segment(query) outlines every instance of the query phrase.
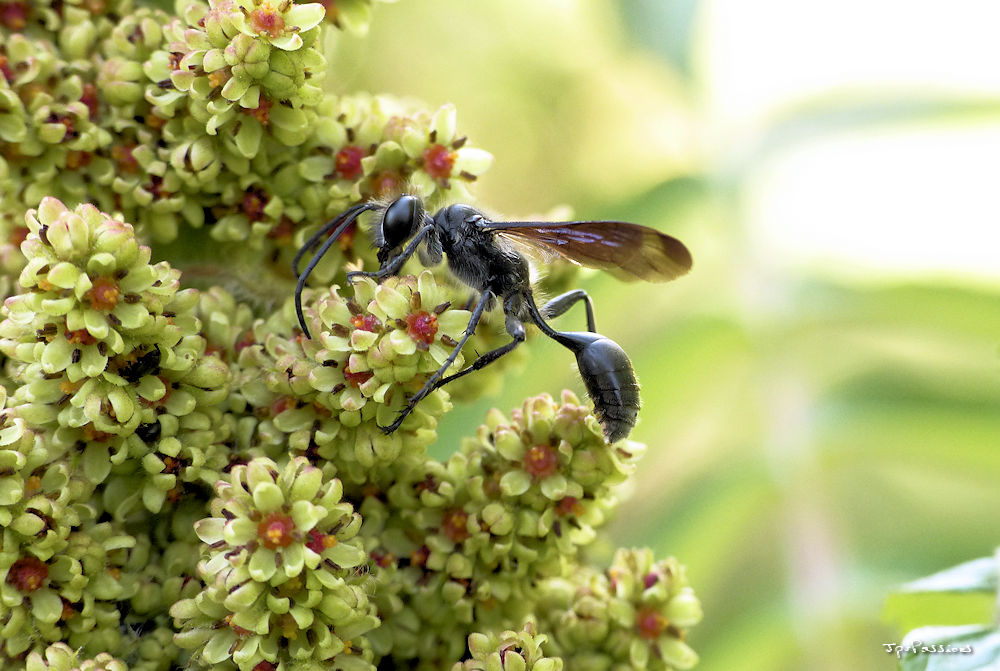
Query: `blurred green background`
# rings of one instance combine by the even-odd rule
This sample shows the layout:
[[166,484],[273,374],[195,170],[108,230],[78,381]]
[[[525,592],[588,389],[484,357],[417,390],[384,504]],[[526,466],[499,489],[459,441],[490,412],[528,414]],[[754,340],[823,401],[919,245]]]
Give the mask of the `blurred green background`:
[[[693,273],[671,285],[623,284],[590,272],[579,281],[596,299],[599,330],[628,350],[643,385],[644,407],[633,438],[652,446],[609,532],[616,545],[647,545],[686,564],[707,616],[690,636],[704,671],[893,669],[896,661],[881,646],[902,636],[882,615],[886,595],[901,583],[991,552],[1000,540],[1000,205],[995,197],[1000,158],[1000,45],[992,34],[1000,14],[994,3],[969,1],[953,12],[898,1],[820,3],[659,0],[409,0],[377,7],[369,38],[342,36],[330,46],[335,89],[389,93],[458,106],[460,128],[497,157],[476,191],[483,205],[512,219],[567,204],[580,218],[619,218],[657,227],[686,241],[696,259]],[[528,395],[581,387],[569,354],[547,340],[534,339],[525,369],[509,376],[502,394],[457,409],[442,422],[442,456],[473,430],[491,405],[508,411]],[[583,328],[582,312],[560,320],[568,331]]]

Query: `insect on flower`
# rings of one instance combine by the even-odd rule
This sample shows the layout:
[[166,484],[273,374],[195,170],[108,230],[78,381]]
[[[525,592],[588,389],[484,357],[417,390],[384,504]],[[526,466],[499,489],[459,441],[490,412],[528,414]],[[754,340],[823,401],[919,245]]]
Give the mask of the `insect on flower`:
[[[415,252],[424,265],[437,265],[445,258],[453,275],[479,295],[464,334],[446,361],[410,399],[392,424],[380,428],[388,434],[396,430],[415,406],[433,390],[499,359],[525,340],[525,322],[532,323],[548,336],[574,353],[582,378],[609,443],[626,438],[634,426],[640,405],[639,389],[631,363],[620,345],[597,333],[592,302],[588,294],[579,288],[556,297],[540,307],[535,304],[525,252],[545,258],[561,257],[574,263],[605,270],[625,280],[670,281],[690,271],[692,257],[681,241],[645,226],[619,221],[522,222],[494,222],[473,207],[456,203],[429,215],[419,197],[404,194],[387,204],[367,202],[350,207],[319,229],[298,252],[292,264],[298,280],[295,295],[296,313],[304,333],[309,336],[301,306],[301,293],[312,270],[337,239],[363,212],[376,211],[374,238],[380,269],[374,272],[351,271],[346,277],[370,277],[379,281],[396,274]],[[445,375],[485,313],[500,301],[510,342],[479,356],[472,364],[456,373]],[[546,319],[561,316],[580,300],[585,302],[588,332],[562,332],[551,328]],[[319,246],[301,274],[298,267],[304,255]]]

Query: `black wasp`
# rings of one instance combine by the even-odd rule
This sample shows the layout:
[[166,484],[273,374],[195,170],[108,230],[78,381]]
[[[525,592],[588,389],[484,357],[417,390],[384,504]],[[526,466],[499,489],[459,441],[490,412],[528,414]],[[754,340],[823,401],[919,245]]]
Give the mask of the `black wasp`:
[[[529,264],[521,249],[547,257],[560,256],[574,263],[606,270],[625,280],[670,281],[688,272],[692,264],[691,254],[679,240],[647,227],[616,221],[526,222],[495,222],[468,205],[450,205],[430,216],[417,196],[403,195],[387,204],[364,202],[344,211],[309,238],[297,254],[292,265],[298,280],[295,295],[296,312],[302,329],[309,336],[301,305],[301,292],[310,273],[340,235],[364,212],[377,211],[377,221],[373,232],[380,268],[375,272],[350,272],[347,277],[365,276],[381,280],[396,273],[415,252],[425,266],[436,265],[446,258],[450,270],[458,279],[479,294],[463,337],[444,363],[411,398],[392,424],[382,428],[387,434],[397,429],[416,405],[433,390],[499,359],[525,340],[525,321],[535,324],[543,333],[574,353],[583,380],[609,442],[625,439],[634,426],[639,406],[639,389],[630,361],[620,346],[596,332],[592,301],[586,292],[579,289],[557,296],[539,308],[535,302],[529,277]],[[513,341],[479,356],[471,365],[456,373],[444,376],[486,312],[499,300],[503,307],[506,329]],[[545,319],[557,317],[581,300],[585,302],[588,332],[562,332],[554,330]],[[316,247],[323,235],[328,235],[300,275],[298,268],[303,255]]]

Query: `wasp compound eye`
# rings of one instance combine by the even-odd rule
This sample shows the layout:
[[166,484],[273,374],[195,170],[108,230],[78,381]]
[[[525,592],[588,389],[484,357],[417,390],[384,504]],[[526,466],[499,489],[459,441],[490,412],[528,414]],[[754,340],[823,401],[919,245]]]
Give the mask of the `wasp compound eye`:
[[381,248],[386,249],[392,249],[401,245],[414,234],[417,228],[422,224],[424,216],[424,209],[421,200],[414,196],[405,195],[398,198],[386,208],[381,225]]

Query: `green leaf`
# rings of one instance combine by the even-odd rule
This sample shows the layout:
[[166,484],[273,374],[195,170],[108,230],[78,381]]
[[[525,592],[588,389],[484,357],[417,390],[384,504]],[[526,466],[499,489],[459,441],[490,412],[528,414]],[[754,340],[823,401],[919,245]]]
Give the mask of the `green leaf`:
[[910,632],[899,646],[886,650],[891,654],[898,655],[901,671],[970,671],[995,668],[1000,656],[1000,632],[994,628],[970,627],[923,627]]
[[904,585],[888,598],[884,611],[885,618],[898,624],[901,630],[905,631],[925,625],[982,625],[992,621],[997,585],[997,562],[992,556],[967,562]]
[[939,592],[944,591],[965,592],[974,591],[992,593],[996,592],[998,588],[997,562],[994,557],[985,557],[961,564],[903,585],[900,591],[905,592]]

